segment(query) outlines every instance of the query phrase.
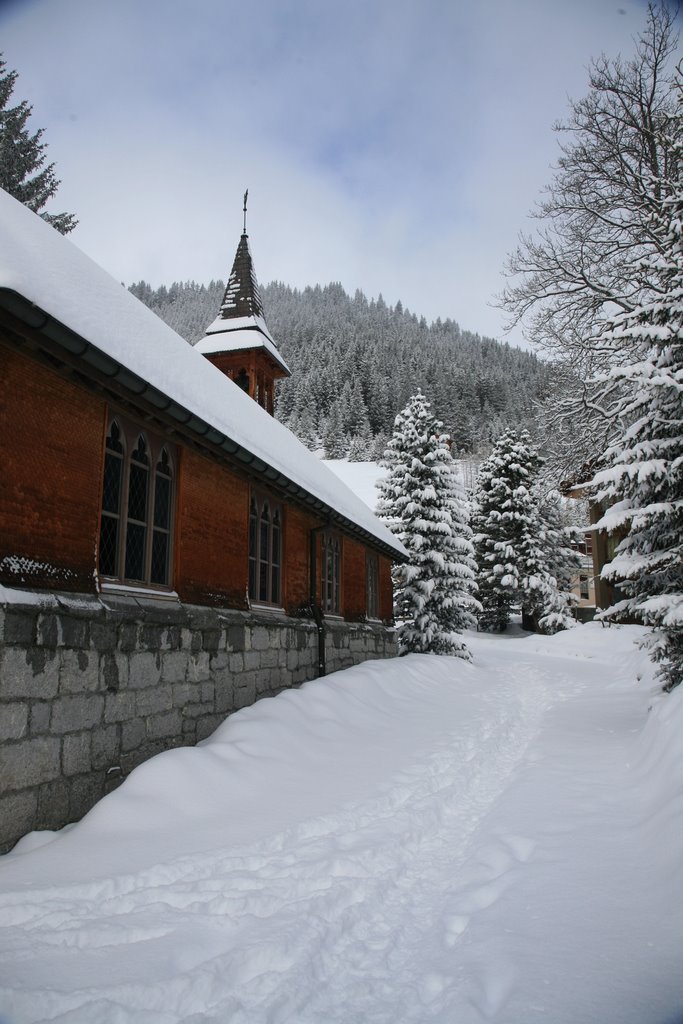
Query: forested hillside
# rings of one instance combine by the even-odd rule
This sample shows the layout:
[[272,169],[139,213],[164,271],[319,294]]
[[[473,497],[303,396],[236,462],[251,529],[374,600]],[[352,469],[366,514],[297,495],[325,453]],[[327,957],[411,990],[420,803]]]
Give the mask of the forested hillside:
[[[485,451],[507,426],[532,428],[535,401],[544,394],[548,377],[547,367],[531,354],[463,330],[453,320],[427,322],[397,304],[392,308],[380,298],[368,299],[361,291],[350,297],[339,284],[309,287],[301,291],[274,282],[261,289],[268,325],[292,371],[292,377],[279,388],[277,415],[312,448],[324,446],[328,457],[371,458],[382,451],[395,416],[420,386],[461,452]],[[213,280],[207,287],[191,282],[153,289],[144,281],[131,286],[130,290],[192,344],[199,339],[220,308],[225,284]]]

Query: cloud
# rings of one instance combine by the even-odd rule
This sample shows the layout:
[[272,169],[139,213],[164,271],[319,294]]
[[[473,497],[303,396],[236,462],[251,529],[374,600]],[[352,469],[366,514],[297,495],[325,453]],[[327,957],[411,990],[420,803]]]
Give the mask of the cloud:
[[492,0],[485,4],[437,0],[345,0],[344,5],[308,0],[203,1],[37,0],[0,9],[0,24],[6,61],[20,72],[16,98],[28,98],[63,183],[54,207],[75,211],[81,222],[72,239],[122,281],[146,279],[155,284],[190,278],[201,281],[227,274],[241,227],[241,194],[250,188],[249,232],[260,281],[279,279],[295,286],[338,280],[352,292],[357,287],[432,318],[450,316],[469,329],[499,336],[503,317],[489,305],[501,285],[501,268],[558,152],[550,125],[566,111],[566,97],[585,92],[587,62],[600,51],[628,52],[644,18],[642,2],[624,3],[625,16],[608,0],[575,0],[570,6],[541,0]]

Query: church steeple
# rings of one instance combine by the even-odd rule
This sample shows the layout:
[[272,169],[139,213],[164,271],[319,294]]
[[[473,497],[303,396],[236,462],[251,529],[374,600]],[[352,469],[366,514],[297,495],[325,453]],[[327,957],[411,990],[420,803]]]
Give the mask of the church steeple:
[[262,302],[248,242],[248,235],[244,232],[240,239],[235,257],[222,302],[220,315],[224,319],[247,317],[260,317],[265,319]]
[[218,316],[208,328],[205,337],[195,346],[216,366],[238,384],[273,415],[274,412],[274,380],[289,376],[290,372],[266,324],[263,306],[246,233],[246,203],[248,192],[244,194],[244,229],[240,239]]

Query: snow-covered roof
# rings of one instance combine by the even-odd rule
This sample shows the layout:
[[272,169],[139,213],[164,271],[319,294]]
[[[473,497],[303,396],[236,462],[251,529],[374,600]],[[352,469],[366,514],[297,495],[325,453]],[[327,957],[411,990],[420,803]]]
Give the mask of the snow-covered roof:
[[277,421],[90,258],[31,211],[0,189],[0,289],[7,304],[12,305],[7,292],[14,292],[162,394],[201,423],[210,425],[213,438],[223,435],[256,460],[251,466],[278,482],[283,478],[340,515],[354,533],[359,530],[403,559],[406,551],[398,540],[343,483],[286,428]]
[[267,327],[262,317],[241,317],[237,319],[226,319],[219,315],[207,329],[206,334],[194,347],[204,355],[209,354],[263,348],[287,374],[291,373]]
[[257,329],[275,345],[276,344],[270,333],[263,316],[251,316],[233,317],[228,320],[225,319],[222,314],[218,316],[207,329],[206,334],[218,333],[235,332],[251,329]]

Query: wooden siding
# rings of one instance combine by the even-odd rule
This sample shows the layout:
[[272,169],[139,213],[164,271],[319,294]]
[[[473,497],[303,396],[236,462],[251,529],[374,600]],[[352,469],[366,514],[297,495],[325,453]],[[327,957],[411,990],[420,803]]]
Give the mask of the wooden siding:
[[225,468],[196,453],[191,449],[184,448],[181,452],[176,537],[176,589],[183,600],[193,603],[217,606],[223,604],[236,608],[247,607],[249,485]]
[[239,373],[243,370],[247,373],[249,380],[248,395],[274,416],[274,380],[287,376],[284,372],[262,347],[231,352],[208,353],[204,356],[218,369],[232,380],[239,383]]
[[98,538],[102,467],[106,409],[105,402],[39,363],[0,344],[0,583],[70,591],[94,592],[95,552]]
[[320,523],[296,507],[285,507],[284,518],[284,586],[283,593],[285,610],[290,614],[295,614],[302,606],[309,604],[310,592],[310,531]]
[[367,615],[366,574],[366,567],[365,546],[345,536],[343,543],[342,558],[342,613],[346,619],[353,621],[361,620]]
[[384,556],[379,556],[379,615],[382,620],[389,622],[393,620],[393,589],[391,573],[392,562]]

